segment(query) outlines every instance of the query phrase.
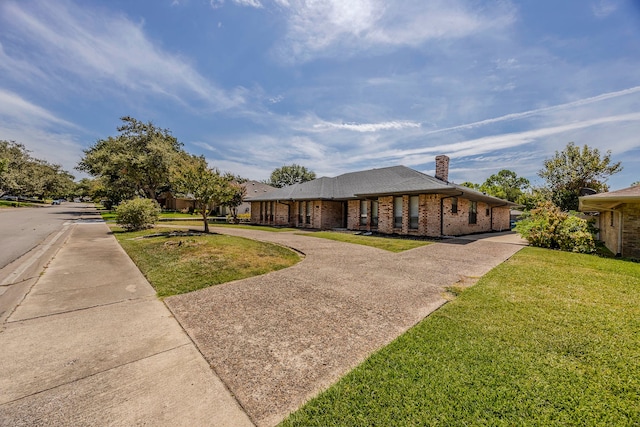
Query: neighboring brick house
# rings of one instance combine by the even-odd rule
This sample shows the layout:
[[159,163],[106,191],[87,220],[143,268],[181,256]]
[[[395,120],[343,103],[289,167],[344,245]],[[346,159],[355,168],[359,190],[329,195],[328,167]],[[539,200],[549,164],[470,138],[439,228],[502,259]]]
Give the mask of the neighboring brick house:
[[579,197],[579,210],[585,212],[598,212],[599,239],[603,241],[607,248],[617,255],[632,258],[640,258],[640,186],[633,186],[625,189]]
[[246,190],[243,202],[237,209],[238,214],[242,214],[251,213],[251,205],[250,198],[255,197],[261,196],[276,189],[276,187],[261,182],[255,181],[248,181],[240,185],[244,186]]
[[348,173],[332,178],[325,177],[275,190],[264,195],[251,197],[251,222],[256,224],[325,229],[343,228],[351,230],[374,231],[385,234],[397,234],[436,237],[461,235],[510,229],[510,210],[515,204],[447,181],[449,157],[439,155],[436,159],[436,178],[403,166],[398,166]]

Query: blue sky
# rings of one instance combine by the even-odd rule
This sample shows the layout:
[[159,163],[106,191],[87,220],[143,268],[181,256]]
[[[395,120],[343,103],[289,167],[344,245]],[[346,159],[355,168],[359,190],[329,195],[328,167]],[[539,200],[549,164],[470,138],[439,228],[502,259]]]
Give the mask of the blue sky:
[[433,175],[436,154],[451,156],[450,180],[480,182],[501,169],[510,169],[540,185],[537,175],[544,161],[571,141],[604,151],[611,150],[615,161],[622,161],[625,170],[608,180],[613,190],[640,180],[640,2],[632,0],[525,0],[521,1],[419,0],[127,0],[92,1],[2,0],[0,4],[0,139],[23,142],[36,156],[60,164],[80,178],[82,174],[72,170],[88,146],[117,132],[120,116],[129,115],[171,130],[190,153],[205,155],[212,166],[253,179],[267,179],[274,168],[291,163],[301,164],[323,176],[401,164]]

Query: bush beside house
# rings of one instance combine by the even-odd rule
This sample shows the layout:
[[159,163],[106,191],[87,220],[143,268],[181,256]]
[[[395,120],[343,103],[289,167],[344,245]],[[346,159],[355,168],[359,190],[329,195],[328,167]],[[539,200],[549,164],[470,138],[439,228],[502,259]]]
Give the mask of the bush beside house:
[[545,202],[529,212],[523,214],[522,219],[515,225],[515,230],[533,246],[582,253],[594,253],[596,247],[592,229],[587,220],[570,213],[563,212],[551,202]]

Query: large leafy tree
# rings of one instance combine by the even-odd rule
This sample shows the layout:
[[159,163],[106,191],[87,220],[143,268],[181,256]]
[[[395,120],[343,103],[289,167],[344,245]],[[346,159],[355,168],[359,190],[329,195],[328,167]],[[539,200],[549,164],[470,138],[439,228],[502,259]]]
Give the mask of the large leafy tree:
[[313,180],[317,177],[314,172],[309,170],[305,167],[297,164],[293,164],[287,166],[287,165],[274,169],[271,174],[268,184],[278,188]]
[[603,156],[598,149],[593,149],[586,145],[581,148],[571,142],[561,151],[556,151],[553,157],[544,161],[544,168],[539,171],[537,175],[546,180],[546,187],[552,192],[552,200],[557,206],[566,211],[577,210],[579,193],[582,188],[590,188],[598,192],[608,191],[607,181],[610,176],[621,171],[622,167],[620,162],[612,162],[610,149]]
[[231,202],[237,192],[237,188],[233,184],[233,175],[227,174],[221,174],[218,169],[209,167],[204,157],[200,156],[192,156],[183,155],[178,165],[174,170],[173,181],[173,187],[175,191],[186,196],[192,197],[195,201],[196,207],[202,215],[204,231],[209,233],[208,217],[213,210],[218,206],[224,205]]
[[74,177],[57,164],[52,164],[44,160],[34,158],[24,145],[13,141],[0,141],[0,193],[11,193],[15,195],[25,195],[46,198],[54,196],[66,196],[72,193]]
[[492,175],[480,186],[480,190],[489,194],[512,202],[516,202],[530,186],[529,180],[523,177],[518,177],[516,173],[510,170],[503,169],[497,173]]
[[156,199],[158,193],[164,189],[169,188],[171,176],[171,169],[177,158],[183,153],[181,143],[166,129],[159,128],[150,122],[145,123],[131,117],[121,117],[122,125],[117,128],[119,135],[99,140],[92,146],[84,151],[84,155],[76,168],[100,179],[104,190],[104,195],[114,203],[118,203],[122,200],[138,195],[152,199]]

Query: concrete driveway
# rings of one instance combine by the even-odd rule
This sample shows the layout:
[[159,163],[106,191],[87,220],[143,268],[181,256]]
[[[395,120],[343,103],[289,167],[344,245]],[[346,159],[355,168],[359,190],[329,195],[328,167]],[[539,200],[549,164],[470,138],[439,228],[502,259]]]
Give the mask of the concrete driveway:
[[310,398],[333,383],[375,351],[393,340],[446,302],[446,287],[461,281],[471,283],[521,249],[523,242],[510,233],[444,241],[397,254],[373,248],[337,242],[293,233],[221,228],[211,229],[217,232],[273,242],[291,247],[305,254],[307,258],[293,267],[268,274],[165,299],[167,305],[213,368],[257,426],[274,426]]

